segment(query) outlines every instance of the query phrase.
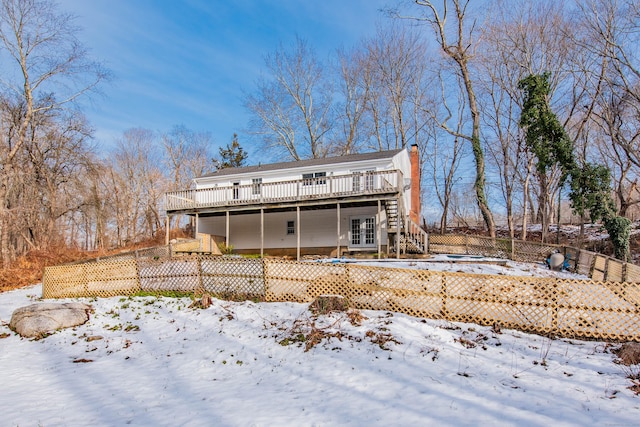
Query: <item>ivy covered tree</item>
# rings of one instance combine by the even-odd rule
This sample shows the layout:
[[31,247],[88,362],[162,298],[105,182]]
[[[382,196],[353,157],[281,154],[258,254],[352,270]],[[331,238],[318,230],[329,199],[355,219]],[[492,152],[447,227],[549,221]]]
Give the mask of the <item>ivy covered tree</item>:
[[575,165],[571,171],[571,179],[570,183],[571,191],[569,195],[573,211],[582,218],[588,214],[593,222],[608,216],[610,212],[616,211],[610,195],[610,173],[609,169],[602,165],[595,165],[588,162],[581,166]]
[[609,235],[613,246],[615,257],[625,261],[629,258],[629,244],[631,228],[631,221],[627,218],[617,215],[614,201],[611,196],[610,187],[611,183],[610,172],[605,166],[586,163],[582,166],[575,164],[571,171],[571,189],[570,198],[574,212],[582,217],[588,212],[592,222],[602,219],[603,224]]
[[588,212],[593,222],[602,219],[603,224],[609,235],[614,248],[614,256],[622,260],[628,260],[631,223],[629,219],[618,216],[610,193],[611,181],[609,169],[601,165],[594,165],[590,163],[579,165],[572,153],[573,145],[571,140],[549,105],[550,86],[549,81],[549,72],[538,75],[530,75],[519,82],[519,87],[524,93],[523,106],[519,125],[525,132],[525,140],[527,147],[537,158],[536,171],[541,187],[540,201],[542,216],[543,242],[548,224],[548,213],[547,204],[549,193],[548,174],[552,168],[559,167],[561,174],[560,187],[570,178],[570,198],[573,211],[582,217]]
[[224,148],[220,146],[219,150],[220,160],[215,162],[217,163],[219,169],[221,169],[244,166],[247,158],[248,154],[240,145],[238,141],[238,135],[234,133],[232,142]]
[[530,75],[519,82],[519,88],[524,92],[523,105],[519,125],[525,132],[525,140],[527,148],[536,158],[536,173],[540,187],[540,209],[542,216],[542,239],[545,240],[550,218],[549,203],[551,182],[549,180],[549,172],[556,167],[560,167],[562,174],[560,181],[560,187],[564,183],[574,163],[572,151],[573,145],[571,140],[555,114],[551,109],[549,102],[550,89],[549,72],[538,75]]

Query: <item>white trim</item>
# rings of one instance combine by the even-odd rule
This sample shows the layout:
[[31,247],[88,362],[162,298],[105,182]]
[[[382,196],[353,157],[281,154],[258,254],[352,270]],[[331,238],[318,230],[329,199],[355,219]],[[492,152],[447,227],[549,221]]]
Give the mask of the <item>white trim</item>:
[[[349,249],[373,249],[377,247],[377,240],[378,242],[376,227],[376,220],[375,216],[367,215],[356,215],[349,217],[349,228],[348,233],[349,245]],[[357,236],[360,243],[354,243],[354,238],[357,237],[353,235],[353,222],[354,220],[358,221],[359,231],[358,236]]]

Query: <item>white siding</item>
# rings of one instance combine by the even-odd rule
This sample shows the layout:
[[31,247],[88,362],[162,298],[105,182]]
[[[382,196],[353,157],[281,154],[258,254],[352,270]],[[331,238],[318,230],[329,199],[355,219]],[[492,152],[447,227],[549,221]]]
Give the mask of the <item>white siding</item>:
[[[318,210],[304,210],[300,211],[301,225],[301,247],[337,247],[337,209],[320,209]],[[260,249],[260,213],[230,216],[229,244],[236,249]],[[295,248],[297,244],[297,235],[287,235],[287,221],[296,221],[296,211],[289,212],[277,212],[273,213],[265,212],[264,218],[265,248]],[[351,216],[376,216],[378,207],[361,207],[359,208],[341,208],[340,226],[341,230],[341,247],[348,248],[348,241],[350,221]],[[226,217],[200,217],[199,232],[207,234],[225,236],[226,230]],[[384,209],[382,213],[382,241],[386,243],[386,231]]]
[[393,157],[393,165],[392,169],[397,169],[401,171],[403,175],[404,184],[403,185],[404,190],[403,197],[403,201],[405,210],[404,213],[407,214],[410,212],[411,206],[411,198],[410,185],[412,185],[411,180],[411,163],[408,151],[404,150]]
[[242,175],[201,177],[194,180],[196,189],[207,188],[211,188],[216,186],[223,187],[230,186],[239,181],[240,185],[251,185],[254,178],[261,178],[263,183],[267,183],[301,179],[303,174],[322,172],[326,172],[327,176],[332,175],[347,175],[351,173],[355,170],[371,170],[380,171],[400,169],[407,178],[410,177],[410,163],[407,151],[403,150],[390,159],[382,159],[314,166],[292,168],[286,169],[262,171],[256,171]]

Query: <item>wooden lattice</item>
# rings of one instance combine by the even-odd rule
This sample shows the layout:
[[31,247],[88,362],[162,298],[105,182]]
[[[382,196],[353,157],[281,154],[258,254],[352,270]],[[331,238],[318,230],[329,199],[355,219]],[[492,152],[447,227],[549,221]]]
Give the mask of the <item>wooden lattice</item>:
[[[397,311],[415,316],[491,325],[497,323],[504,327],[550,335],[625,341],[640,341],[640,268],[598,255],[576,250],[577,268],[592,270],[594,280],[585,280],[469,274],[360,265],[347,263],[299,262],[280,259],[250,259],[196,255],[156,259],[152,258],[104,259],[90,263],[46,267],[43,281],[43,298],[126,295],[142,291],[168,291],[207,292],[217,295],[258,295],[269,301],[287,301],[310,302],[320,295],[335,294],[344,296],[355,308]],[[462,242],[473,251],[485,244],[465,237]],[[505,245],[498,250],[507,250]]]
[[546,260],[548,256],[554,252],[559,252],[563,254],[569,270],[588,276],[595,280],[604,281],[612,281],[640,283],[640,267],[633,264],[623,262],[607,256],[571,247],[533,242],[475,236],[459,235],[429,235],[429,252],[437,254],[455,254],[478,255],[505,258],[521,262],[540,262]]
[[348,299],[356,308],[398,311],[417,316],[490,325],[497,323],[503,326],[543,334],[612,340],[640,340],[639,308],[640,304],[640,288],[634,283],[598,282],[583,280],[469,274],[422,270],[376,267],[348,264],[299,263],[294,261],[265,260],[266,295],[268,301],[291,301],[310,302],[319,295],[338,294]]
[[177,252],[193,252],[201,250],[201,244],[200,240],[194,239],[189,239],[191,240],[182,241],[172,244],[171,247],[172,251]]
[[199,257],[202,276],[200,287],[205,291],[216,295],[227,296],[235,295],[260,296],[265,295],[264,272],[262,260],[258,259],[226,258],[222,257]]
[[46,267],[43,276],[43,298],[57,298],[94,296],[107,297],[130,294],[140,291],[140,283],[137,268],[137,261],[133,259],[124,259],[126,260],[105,261],[77,264]]

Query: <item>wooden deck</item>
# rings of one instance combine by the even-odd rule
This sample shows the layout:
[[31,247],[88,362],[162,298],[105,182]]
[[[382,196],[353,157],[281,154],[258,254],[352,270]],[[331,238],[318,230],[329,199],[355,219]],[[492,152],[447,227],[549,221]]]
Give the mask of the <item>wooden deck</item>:
[[334,175],[312,178],[262,183],[187,190],[169,192],[165,194],[165,210],[169,213],[187,213],[219,208],[225,209],[234,208],[241,210],[248,207],[270,205],[302,203],[306,202],[331,203],[337,200],[366,200],[367,198],[396,197],[403,191],[403,178],[400,170],[387,171]]

